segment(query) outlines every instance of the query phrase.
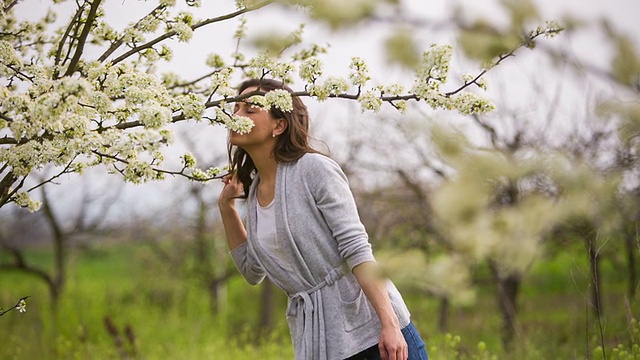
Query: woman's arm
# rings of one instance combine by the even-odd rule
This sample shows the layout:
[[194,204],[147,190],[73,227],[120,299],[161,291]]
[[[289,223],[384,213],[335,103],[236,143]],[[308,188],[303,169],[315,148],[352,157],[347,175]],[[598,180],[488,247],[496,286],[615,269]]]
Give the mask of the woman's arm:
[[367,298],[374,308],[380,320],[381,326],[381,332],[379,344],[380,355],[382,359],[395,360],[406,360],[408,357],[408,347],[400,328],[397,317],[391,304],[384,281],[379,274],[379,270],[375,262],[368,261],[355,266],[352,271],[363,290]]
[[313,196],[315,201],[334,237],[337,242],[338,251],[356,277],[367,298],[374,308],[382,324],[379,346],[382,359],[401,360],[406,360],[408,356],[408,347],[400,329],[398,320],[390,300],[384,281],[379,275],[378,269],[364,225],[360,221],[355,200],[348,184],[348,179],[338,164],[328,158],[321,156],[314,156],[307,159],[310,163],[307,168],[305,181]]
[[305,160],[305,184],[311,193],[318,208],[337,243],[337,247],[341,257],[351,270],[360,263],[368,261],[375,261],[365,228],[360,219],[354,197],[349,186],[347,177],[336,162],[325,156],[310,153],[315,156],[305,156],[300,161]]
[[243,186],[237,179],[230,175],[223,178],[224,186],[218,199],[218,204],[228,245],[233,260],[240,272],[249,284],[255,285],[260,283],[265,278],[265,271],[256,260],[251,257],[247,245],[247,231],[235,206],[235,201],[243,192]]

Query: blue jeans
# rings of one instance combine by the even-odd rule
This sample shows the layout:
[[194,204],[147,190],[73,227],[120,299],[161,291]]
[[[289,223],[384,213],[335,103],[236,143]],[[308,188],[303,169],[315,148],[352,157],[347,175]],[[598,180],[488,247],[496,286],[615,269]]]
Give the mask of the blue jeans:
[[[401,330],[406,342],[408,346],[408,360],[428,360],[425,344],[418,332],[413,323],[411,323]],[[377,344],[345,360],[381,360],[378,344]]]

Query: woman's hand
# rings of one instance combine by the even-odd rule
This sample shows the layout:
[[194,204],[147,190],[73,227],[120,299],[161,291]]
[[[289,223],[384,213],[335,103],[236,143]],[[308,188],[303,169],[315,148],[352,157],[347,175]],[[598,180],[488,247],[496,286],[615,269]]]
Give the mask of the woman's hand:
[[242,196],[244,191],[244,187],[235,174],[230,174],[223,177],[222,180],[224,186],[218,198],[218,205],[221,210],[224,208],[231,207],[235,204],[235,199]]
[[352,271],[379,318],[382,327],[379,344],[380,355],[383,360],[406,360],[408,357],[408,347],[398,323],[397,317],[392,307],[388,294],[385,283],[380,275],[376,262],[368,261],[355,266]]
[[247,241],[247,233],[243,223],[235,207],[235,199],[243,195],[243,184],[232,174],[222,177],[222,179],[224,186],[218,198],[218,204],[230,251],[233,250]]
[[379,344],[379,349],[382,360],[406,360],[408,357],[408,346],[400,329],[397,325],[382,325],[381,334]]

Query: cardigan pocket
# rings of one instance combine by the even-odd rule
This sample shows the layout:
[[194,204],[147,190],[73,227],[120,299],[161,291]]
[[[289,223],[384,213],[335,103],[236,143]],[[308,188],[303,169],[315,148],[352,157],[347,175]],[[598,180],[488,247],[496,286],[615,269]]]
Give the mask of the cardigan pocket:
[[358,292],[354,300],[348,301],[343,301],[341,293],[341,298],[340,300],[343,306],[344,327],[346,332],[350,332],[363,326],[370,322],[373,319],[370,305],[362,289],[358,287]]

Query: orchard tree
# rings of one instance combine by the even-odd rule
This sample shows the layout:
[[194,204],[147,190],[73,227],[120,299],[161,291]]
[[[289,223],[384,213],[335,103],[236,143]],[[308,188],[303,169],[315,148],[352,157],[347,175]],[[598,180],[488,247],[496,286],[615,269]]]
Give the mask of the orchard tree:
[[[509,46],[491,54],[492,59],[484,63],[476,76],[471,76],[454,90],[444,91],[453,49],[447,45],[435,45],[422,51],[408,45],[410,62],[405,61],[415,75],[410,84],[371,85],[367,64],[360,58],[352,58],[349,78],[342,78],[324,74],[322,61],[317,55],[327,50],[314,44],[305,45],[302,40],[302,28],[280,39],[270,39],[269,45],[252,58],[245,57],[240,50],[246,35],[246,24],[242,19],[243,14],[262,10],[268,6],[282,6],[338,28],[365,20],[394,5],[394,1],[369,1],[339,2],[327,0],[307,1],[235,1],[236,11],[199,20],[189,9],[200,6],[200,1],[186,0],[186,10],[179,11],[174,0],[162,0],[145,16],[134,20],[120,32],[110,26],[101,0],[80,0],[72,4],[53,0],[50,11],[41,19],[17,19],[15,10],[29,3],[16,0],[0,2],[0,173],[0,208],[10,202],[35,211],[40,205],[28,195],[31,191],[68,173],[81,173],[84,168],[103,165],[133,183],[161,179],[170,174],[203,181],[213,179],[223,171],[219,168],[198,169],[192,155],[182,155],[183,168],[173,170],[163,167],[164,155],[162,151],[172,140],[171,124],[184,121],[206,121],[242,133],[252,129],[250,119],[232,116],[233,102],[249,98],[255,106],[266,107],[275,106],[285,110],[291,107],[289,93],[275,91],[264,96],[258,92],[237,96],[232,84],[248,77],[281,79],[285,83],[301,82],[295,96],[309,96],[321,101],[335,97],[357,101],[364,111],[378,111],[385,102],[402,112],[408,101],[425,102],[428,107],[459,111],[466,114],[490,112],[494,107],[489,101],[469,90],[471,86],[481,85],[482,75],[523,46],[532,47],[539,36],[552,36],[562,30],[556,22],[519,35]],[[208,25],[236,19],[238,23],[237,38],[239,49],[226,57],[213,53],[204,60],[211,70],[193,79],[184,79],[177,73],[157,73],[157,63],[171,60],[173,52],[169,45],[170,39],[188,43],[195,31],[200,31]],[[63,6],[73,6],[74,10],[61,27],[55,28],[57,10]],[[40,182],[32,177],[46,167],[55,167],[56,173]],[[391,36],[389,47],[407,45],[406,38]]]
[[[120,197],[121,186],[115,186],[106,179],[98,182],[93,176],[83,176],[81,184],[76,184],[77,194],[66,198],[66,206],[57,203],[54,185],[47,184],[39,188],[43,211],[31,214],[21,208],[6,208],[0,224],[0,253],[5,255],[0,262],[0,271],[13,271],[32,276],[44,282],[48,290],[51,308],[56,310],[67,281],[69,260],[74,256],[72,249],[87,246],[87,240],[102,236],[110,230],[109,225],[105,223],[109,214]],[[49,238],[52,245],[53,264],[50,269],[30,259],[24,252],[24,243],[41,241]],[[64,211],[65,207],[73,209],[72,214],[68,211]],[[96,191],[97,187],[106,190]],[[72,206],[67,205],[71,202]]]

